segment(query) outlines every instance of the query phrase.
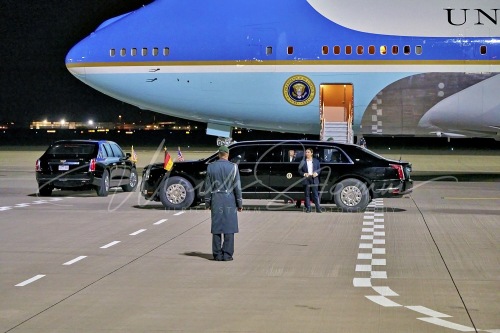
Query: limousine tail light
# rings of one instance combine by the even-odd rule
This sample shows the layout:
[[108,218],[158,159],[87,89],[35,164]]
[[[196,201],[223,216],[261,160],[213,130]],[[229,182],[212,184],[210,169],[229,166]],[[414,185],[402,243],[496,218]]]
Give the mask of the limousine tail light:
[[395,169],[397,172],[398,176],[400,180],[404,180],[405,178],[403,169],[402,165],[394,164],[390,164],[391,168]]
[[41,166],[39,158],[36,162],[35,169],[35,171],[39,171],[37,172],[41,171]]
[[96,159],[91,159],[90,162],[89,167],[89,171],[93,172],[94,170],[95,172],[96,164]]

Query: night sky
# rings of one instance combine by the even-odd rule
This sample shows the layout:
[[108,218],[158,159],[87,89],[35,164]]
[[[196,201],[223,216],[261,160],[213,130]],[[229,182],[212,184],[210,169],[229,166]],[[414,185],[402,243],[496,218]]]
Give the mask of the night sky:
[[65,56],[72,46],[87,36],[103,22],[108,19],[136,9],[153,1],[143,0],[84,0],[80,1],[58,0],[0,0],[1,66],[0,123],[14,122],[16,127],[27,127],[30,122],[43,120],[58,121],[63,118],[69,121],[86,121],[90,119],[97,121],[116,121],[120,114],[126,122],[139,121],[152,122],[155,114],[158,120],[159,115],[148,111],[142,111],[137,108],[113,99],[92,89],[72,76],[65,67]]

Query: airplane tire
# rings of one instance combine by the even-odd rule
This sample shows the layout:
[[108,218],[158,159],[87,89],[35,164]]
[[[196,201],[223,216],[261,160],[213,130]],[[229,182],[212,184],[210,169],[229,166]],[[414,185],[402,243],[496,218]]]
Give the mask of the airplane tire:
[[337,184],[335,188],[334,195],[334,201],[337,206],[345,212],[357,212],[364,211],[370,201],[370,195],[369,191],[367,187],[364,183],[359,180],[355,179],[345,179]]
[[194,201],[195,195],[193,187],[191,183],[184,178],[176,176],[164,179],[160,185],[159,196],[160,200],[164,206],[169,209],[186,209],[190,207]]

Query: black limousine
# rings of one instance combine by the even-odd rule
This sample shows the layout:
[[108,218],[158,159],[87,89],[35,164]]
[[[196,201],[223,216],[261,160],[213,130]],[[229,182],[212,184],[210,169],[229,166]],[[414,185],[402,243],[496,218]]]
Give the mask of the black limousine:
[[[305,149],[312,148],[315,156],[320,162],[321,167],[319,191],[322,203],[334,203],[343,211],[363,211],[373,198],[387,197],[391,198],[400,197],[412,191],[413,183],[410,177],[411,163],[387,159],[365,148],[355,145],[321,141],[301,140],[279,141],[267,140],[239,142],[229,146],[229,160],[238,164],[243,195],[247,199],[288,200],[303,200],[302,176],[298,170],[305,157]],[[184,209],[204,201],[204,181],[206,174],[207,165],[216,160],[219,156],[215,153],[209,157],[196,161],[175,162],[172,169],[168,174],[161,163],[148,165],[144,168],[141,186],[141,193],[147,200],[160,201],[168,209]],[[293,152],[293,159],[289,158]]]

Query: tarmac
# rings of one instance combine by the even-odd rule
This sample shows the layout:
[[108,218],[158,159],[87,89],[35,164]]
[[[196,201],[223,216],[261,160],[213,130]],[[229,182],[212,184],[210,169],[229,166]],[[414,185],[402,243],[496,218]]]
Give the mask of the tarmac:
[[[334,332],[500,332],[500,157],[490,151],[421,151],[379,150],[383,156],[410,161],[413,166],[414,192],[401,199],[375,199],[364,213],[339,213],[333,205],[325,205],[325,214],[309,214],[279,201],[244,200],[245,209],[239,216],[240,232],[236,235],[234,262],[215,262],[211,257],[210,213],[201,206],[181,211],[166,211],[160,203],[144,201],[138,192],[125,193],[119,190],[102,199],[92,191],[75,192],[55,191],[51,197],[36,197],[35,161],[47,147],[1,147],[0,153],[0,331],[17,333],[48,332]],[[162,162],[163,151],[145,147],[135,147],[141,168],[153,161]],[[182,151],[185,159],[197,159],[208,155],[210,151],[187,147]]]

